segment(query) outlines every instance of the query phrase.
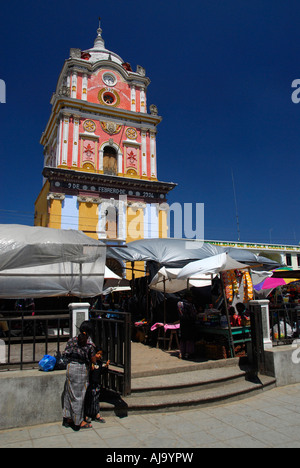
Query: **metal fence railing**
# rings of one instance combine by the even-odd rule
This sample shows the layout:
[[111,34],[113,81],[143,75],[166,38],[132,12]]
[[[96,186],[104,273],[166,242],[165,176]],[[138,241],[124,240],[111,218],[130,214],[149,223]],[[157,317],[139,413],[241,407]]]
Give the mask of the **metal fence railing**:
[[92,319],[95,333],[94,339],[96,345],[99,345],[103,348],[105,360],[110,360],[110,368],[103,380],[103,386],[108,389],[115,391],[125,396],[131,394],[131,314],[123,312],[111,312],[94,310],[93,314],[95,318]]
[[[38,368],[38,364],[44,355],[55,355],[64,351],[66,344],[70,337],[70,331],[72,327],[72,317],[68,311],[37,311],[33,316],[23,311],[1,311],[0,322],[0,372],[15,369],[19,370]],[[131,315],[123,312],[111,313],[94,309],[92,321],[94,329],[93,340],[104,349],[104,359],[110,360],[111,364],[108,372],[103,378],[103,386],[108,390],[112,390],[124,396],[131,394]]]
[[20,370],[38,367],[38,363],[44,355],[49,354],[53,355],[64,350],[65,345],[70,336],[70,314],[65,311],[56,311],[52,313],[48,311],[39,311],[34,315],[27,315],[22,311],[10,312],[1,311],[0,324],[1,324],[0,331],[1,348],[0,371],[19,368]]
[[270,320],[271,338],[274,346],[278,346],[287,344],[291,344],[294,340],[300,337],[300,329],[299,325],[300,319],[300,310],[296,308],[283,307],[281,308],[270,308],[269,314],[270,316]]

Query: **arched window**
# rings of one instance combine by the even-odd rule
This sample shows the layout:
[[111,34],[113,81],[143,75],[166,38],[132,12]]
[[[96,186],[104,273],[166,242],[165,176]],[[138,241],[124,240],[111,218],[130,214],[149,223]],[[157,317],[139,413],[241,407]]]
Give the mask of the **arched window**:
[[117,151],[111,146],[107,146],[104,148],[103,157],[103,170],[104,174],[111,175],[117,175],[118,162]]

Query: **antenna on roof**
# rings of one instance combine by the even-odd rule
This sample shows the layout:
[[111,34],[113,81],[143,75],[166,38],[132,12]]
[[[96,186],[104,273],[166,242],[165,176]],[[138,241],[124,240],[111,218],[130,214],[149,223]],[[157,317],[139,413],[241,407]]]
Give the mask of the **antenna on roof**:
[[238,240],[240,243],[240,234],[239,219],[238,210],[236,194],[235,187],[235,185],[233,171],[231,168],[232,178],[233,188],[235,204],[236,212],[237,229],[238,235]]

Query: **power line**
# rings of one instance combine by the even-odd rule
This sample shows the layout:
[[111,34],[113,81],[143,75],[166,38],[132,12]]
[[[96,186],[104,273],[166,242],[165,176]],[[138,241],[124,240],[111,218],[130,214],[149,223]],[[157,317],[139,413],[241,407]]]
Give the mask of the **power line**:
[[235,187],[233,171],[231,168],[232,178],[233,189],[234,197],[236,212],[237,229],[238,235],[238,240],[240,243],[240,234],[239,219],[238,210],[236,194]]

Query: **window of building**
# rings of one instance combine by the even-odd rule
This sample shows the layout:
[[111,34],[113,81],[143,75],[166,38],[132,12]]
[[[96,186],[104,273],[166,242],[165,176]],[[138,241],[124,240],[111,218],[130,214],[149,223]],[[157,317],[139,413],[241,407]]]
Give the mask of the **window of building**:
[[286,254],[286,265],[288,266],[292,266],[292,261],[291,254]]
[[110,146],[106,146],[104,149],[103,156],[103,168],[104,174],[109,175],[117,175],[117,152],[114,148]]
[[115,98],[112,94],[108,93],[106,93],[103,95],[103,99],[105,103],[110,105],[115,103]]

